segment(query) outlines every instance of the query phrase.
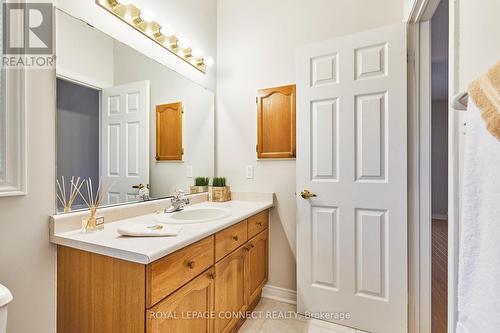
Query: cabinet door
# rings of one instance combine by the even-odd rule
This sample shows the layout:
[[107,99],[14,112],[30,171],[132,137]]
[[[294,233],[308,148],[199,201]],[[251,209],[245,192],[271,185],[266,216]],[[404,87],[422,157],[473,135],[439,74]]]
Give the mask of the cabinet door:
[[294,85],[283,86],[258,90],[257,103],[258,118],[257,121],[257,156],[259,159],[272,158],[295,158],[296,154],[296,142],[295,133],[296,123],[295,119],[296,113],[296,89]]
[[147,333],[213,333],[213,320],[209,317],[213,310],[214,294],[214,269],[211,268],[162,301],[146,312],[147,329]]
[[248,264],[247,290],[248,294],[248,300],[249,304],[253,304],[260,294],[261,291],[268,279],[268,230],[266,229],[250,240],[245,248],[248,252],[247,256]]
[[215,333],[226,332],[230,332],[238,322],[238,318],[234,314],[245,311],[248,305],[247,298],[247,293],[245,289],[246,284],[245,280],[246,276],[246,262],[247,254],[244,246],[238,249],[215,265],[216,278],[215,279]]
[[181,101],[176,103],[166,104],[156,106],[156,160],[160,161],[167,160],[182,160],[183,154],[182,116],[183,110]]

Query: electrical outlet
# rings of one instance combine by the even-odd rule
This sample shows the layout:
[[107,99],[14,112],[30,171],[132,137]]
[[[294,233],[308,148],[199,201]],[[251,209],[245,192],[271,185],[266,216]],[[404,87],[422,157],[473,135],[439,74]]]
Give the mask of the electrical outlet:
[[247,165],[246,168],[246,178],[249,179],[253,179],[254,177],[254,169],[252,165]]
[[193,178],[193,166],[187,166],[186,169],[186,174],[187,178]]

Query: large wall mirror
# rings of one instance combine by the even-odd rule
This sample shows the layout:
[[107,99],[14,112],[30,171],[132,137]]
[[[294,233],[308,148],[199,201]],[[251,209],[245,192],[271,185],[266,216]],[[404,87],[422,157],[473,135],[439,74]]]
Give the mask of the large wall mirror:
[[[194,177],[214,177],[214,93],[193,82],[136,50],[60,10],[56,10],[57,100],[57,180],[68,189],[71,178],[90,179],[95,185],[102,181],[112,184],[102,205],[113,205],[171,196],[177,188],[189,192]],[[72,209],[86,208],[82,199],[76,197]],[[149,198],[139,189],[140,185],[149,188]],[[58,199],[58,212],[63,212],[63,206]]]

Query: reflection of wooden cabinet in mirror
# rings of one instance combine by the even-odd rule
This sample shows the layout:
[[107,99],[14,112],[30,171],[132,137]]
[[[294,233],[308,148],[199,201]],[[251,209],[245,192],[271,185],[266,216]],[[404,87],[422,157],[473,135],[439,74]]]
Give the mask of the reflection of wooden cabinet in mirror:
[[256,98],[258,115],[257,122],[257,157],[261,159],[264,158],[295,158],[296,149],[295,128],[296,100],[296,94],[295,85],[283,86],[258,90],[257,99]]
[[156,105],[156,160],[182,160],[183,155],[182,126],[182,117],[183,109],[182,102],[177,102],[175,103]]

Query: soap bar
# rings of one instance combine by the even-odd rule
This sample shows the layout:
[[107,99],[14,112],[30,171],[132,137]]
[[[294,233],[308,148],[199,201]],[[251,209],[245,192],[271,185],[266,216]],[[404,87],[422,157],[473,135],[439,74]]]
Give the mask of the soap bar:
[[118,228],[117,231],[120,235],[124,236],[141,237],[156,237],[177,236],[181,230],[181,227],[173,226],[167,224],[161,223],[148,224],[140,223],[130,222]]

